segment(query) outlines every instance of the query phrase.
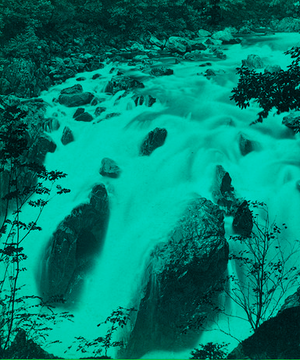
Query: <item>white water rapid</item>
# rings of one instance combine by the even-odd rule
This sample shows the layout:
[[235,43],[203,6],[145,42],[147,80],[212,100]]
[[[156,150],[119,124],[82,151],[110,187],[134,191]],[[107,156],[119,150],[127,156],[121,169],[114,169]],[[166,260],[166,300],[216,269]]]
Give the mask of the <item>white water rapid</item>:
[[[88,201],[88,195],[95,184],[104,183],[109,193],[110,217],[104,247],[94,268],[86,277],[82,294],[75,303],[61,310],[74,314],[73,322],[65,321],[57,323],[49,334],[47,342],[59,339],[63,343],[46,346],[45,350],[64,357],[71,358],[92,355],[76,352],[76,344],[71,347],[75,336],[83,336],[91,340],[103,334],[97,325],[119,306],[128,307],[139,292],[142,284],[146,258],[156,243],[164,240],[182,213],[187,203],[197,194],[212,200],[211,188],[215,174],[216,165],[221,165],[229,172],[236,194],[248,200],[264,201],[268,205],[270,218],[280,224],[285,222],[288,228],[281,234],[284,239],[298,239],[300,231],[300,193],[296,183],[300,180],[300,137],[281,124],[284,114],[276,115],[274,111],[262,124],[248,125],[257,118],[259,108],[254,105],[246,110],[239,109],[229,98],[231,90],[237,83],[236,69],[250,53],[261,56],[265,66],[279,64],[284,70],[292,59],[282,53],[290,47],[299,44],[300,34],[291,33],[267,37],[251,38],[241,44],[224,46],[227,60],[207,60],[213,63],[211,67],[198,67],[204,62],[154,63],[155,67],[163,65],[173,68],[174,76],[151,77],[137,68],[122,64],[108,64],[103,69],[92,72],[77,74],[87,79],[80,82],[85,91],[90,91],[98,98],[106,98],[100,106],[107,106],[107,111],[122,114],[100,122],[97,117],[90,123],[74,121],[73,116],[75,109],[63,106],[52,100],[58,97],[61,90],[79,83],[73,78],[42,93],[41,98],[48,103],[47,117],[56,117],[61,124],[60,129],[49,134],[57,146],[56,152],[46,156],[46,167],[50,170],[61,170],[69,175],[58,183],[71,189],[70,193],[53,198],[45,208],[39,223],[44,231],[30,235],[24,244],[28,271],[21,274],[20,283],[27,283],[23,290],[26,294],[37,294],[41,261],[51,235],[62,220],[77,206]],[[153,106],[135,105],[131,93],[117,100],[122,92],[113,96],[103,93],[106,84],[118,70],[143,82],[146,88],[136,90],[140,94],[149,94],[158,100]],[[224,316],[199,337],[199,343],[229,341],[229,351],[238,344],[233,338],[215,329],[219,327],[241,340],[249,335],[247,324],[234,317],[228,318]],[[151,156],[139,156],[139,147],[147,134],[156,127],[165,128],[168,134],[164,145],[155,150]],[[100,176],[99,171],[103,157],[114,159],[122,171],[120,178],[114,179]],[[238,142],[240,131],[258,144],[257,149],[245,156],[241,155]],[[153,352],[145,354],[143,358],[189,358],[191,349],[180,352]],[[65,125],[73,131],[75,141],[65,146],[60,141]],[[241,316],[239,309],[228,299],[224,299],[227,311]],[[207,68],[212,68],[216,73],[216,77],[206,78],[203,74]],[[226,221],[227,237],[231,234],[232,217]],[[89,106],[84,107],[93,114],[95,107]],[[95,73],[101,74],[100,78],[91,80]],[[109,355],[114,356],[114,349],[109,349]],[[28,220],[33,216],[28,210]],[[111,67],[117,68],[110,74]]]

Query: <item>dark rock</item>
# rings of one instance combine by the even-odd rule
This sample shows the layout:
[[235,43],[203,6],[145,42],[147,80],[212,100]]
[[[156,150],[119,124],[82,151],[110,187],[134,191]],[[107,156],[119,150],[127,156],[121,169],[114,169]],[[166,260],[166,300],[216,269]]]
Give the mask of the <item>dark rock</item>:
[[80,289],[80,283],[84,277],[84,273],[92,266],[103,245],[107,227],[109,215],[108,195],[104,185],[96,185],[92,190],[89,203],[77,206],[58,226],[51,239],[45,255],[42,272],[40,285],[42,294],[51,301],[57,298],[63,298],[66,300],[73,294]]
[[101,74],[94,74],[92,77],[93,81],[94,80],[98,78],[101,77]]
[[75,79],[77,80],[75,81],[83,81],[87,79],[84,77],[79,77]]
[[140,148],[140,155],[151,155],[152,152],[159,147],[161,147],[164,143],[167,136],[167,130],[163,128],[162,129],[158,128],[156,128],[152,131],[150,131],[144,140]]
[[150,95],[145,95],[147,96],[142,95],[140,96],[136,96],[133,98],[136,105],[136,106],[145,104],[146,106],[151,107],[156,101],[156,99]]
[[189,40],[182,37],[176,36],[171,36],[168,40],[165,46],[166,50],[180,54],[183,54],[191,50],[191,45]]
[[0,349],[0,355],[1,359],[58,359],[58,357],[48,353],[44,350],[31,339],[27,339],[26,333],[23,329],[19,329],[12,343],[8,349],[4,350],[2,354]]
[[123,90],[129,91],[138,88],[144,88],[143,84],[137,80],[129,77],[123,77],[119,78],[117,77],[113,77],[109,82],[107,86],[106,87],[105,92],[112,93],[113,95],[117,93],[118,91]]
[[296,32],[300,31],[300,22],[299,18],[290,17],[286,17],[279,21],[275,26],[275,30],[281,32]]
[[84,112],[80,114],[75,118],[76,121],[91,122],[93,120],[93,116],[87,112]]
[[105,118],[105,119],[109,119],[114,117],[119,116],[122,114],[120,113],[110,113],[106,115]]
[[28,160],[35,162],[39,164],[43,164],[45,157],[48,152],[53,153],[54,153],[56,149],[56,145],[51,139],[46,136],[42,136],[37,139],[37,140],[30,148],[28,154]]
[[245,156],[251,152],[254,151],[256,143],[246,138],[244,134],[241,133],[239,137],[239,148],[242,155]]
[[191,50],[194,51],[194,50],[203,51],[207,49],[207,45],[206,47],[201,41],[195,40],[191,40],[193,41],[190,41],[191,46]]
[[253,335],[240,343],[238,347],[231,352],[226,359],[300,359],[300,326],[299,328],[300,320],[300,306],[297,307],[290,308],[281,312],[276,316],[264,322]]
[[161,68],[155,68],[151,69],[150,74],[151,75],[156,76],[160,76],[173,75],[174,73],[175,72],[171,69],[168,69],[164,67],[159,67]]
[[257,69],[262,68],[264,67],[263,63],[261,59],[258,55],[253,54],[249,54],[246,60],[242,60],[242,64],[245,66],[249,67],[251,69]]
[[80,115],[84,113],[85,111],[85,109],[83,108],[77,108],[73,116],[73,118],[75,118]]
[[61,90],[60,94],[64,94],[68,95],[79,94],[83,92],[83,88],[82,85],[78,84],[75,85],[71,87],[66,88],[62,90]]
[[265,67],[264,72],[265,73],[277,73],[281,71],[282,70],[280,66],[281,65],[269,65]]
[[94,97],[93,93],[85,92],[83,93],[71,95],[64,94],[59,96],[58,100],[61,105],[64,105],[68,107],[76,107],[85,105],[90,104]]
[[236,200],[234,192],[234,188],[231,183],[232,180],[229,174],[221,165],[216,165],[216,174],[214,183],[212,189],[212,195],[215,203],[227,212],[230,212],[232,207],[236,202]]
[[91,105],[94,106],[96,106],[99,102],[97,98],[95,96],[91,102]]
[[103,176],[104,176],[112,178],[118,178],[120,175],[121,170],[120,169],[118,166],[115,161],[109,158],[103,158],[101,162],[101,167],[99,173]]
[[222,45],[232,45],[241,43],[242,40],[239,38],[232,38],[234,39],[226,40],[222,40]]
[[209,62],[207,62],[203,64],[198,65],[200,66],[198,67],[203,67],[210,66],[213,64]]
[[296,133],[298,133],[300,130],[300,119],[299,112],[295,112],[297,113],[292,113],[288,115],[283,118],[282,123],[284,125],[295,132]]
[[61,136],[61,141],[63,145],[66,145],[74,141],[74,137],[72,132],[70,128],[69,127],[65,127],[63,131],[62,138]]
[[94,115],[97,117],[101,115],[102,113],[106,111],[106,107],[97,107],[95,110]]
[[[210,201],[202,197],[193,201],[188,207],[175,228],[169,236],[167,241],[156,245],[150,257],[147,270],[149,279],[144,292],[144,296],[137,308],[139,309],[134,327],[128,343],[126,353],[122,354],[122,358],[140,358],[146,353],[152,350],[175,350],[184,344],[186,346],[192,346],[189,342],[191,332],[189,328],[200,326],[196,321],[203,320],[211,310],[210,306],[204,303],[203,298],[213,287],[226,269],[228,258],[228,245],[224,236],[224,219],[223,212]],[[183,335],[183,329],[187,331],[187,335]]]
[[207,69],[205,72],[205,76],[209,77],[214,76],[216,76],[216,73],[211,69]]
[[60,124],[58,120],[55,118],[48,118],[50,119],[45,119],[44,125],[43,126],[43,130],[50,133],[59,129],[60,128]]
[[253,225],[253,217],[252,213],[249,208],[248,202],[245,199],[238,208],[235,214],[233,221],[233,228],[235,232],[245,237],[246,237],[250,236],[252,231]]

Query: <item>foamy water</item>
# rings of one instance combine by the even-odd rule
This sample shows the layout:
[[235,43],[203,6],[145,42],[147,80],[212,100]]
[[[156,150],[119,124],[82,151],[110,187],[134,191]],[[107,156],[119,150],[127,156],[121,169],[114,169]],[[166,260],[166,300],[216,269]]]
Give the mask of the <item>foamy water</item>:
[[[300,41],[300,34],[279,34],[273,37],[250,40],[243,44],[228,46],[225,51],[227,60],[214,60],[211,67],[218,75],[209,79],[202,74],[208,67],[198,67],[203,62],[184,62],[172,66],[175,75],[155,78],[127,65],[106,65],[104,69],[78,75],[87,79],[80,82],[84,90],[94,93],[96,97],[107,99],[99,106],[107,106],[107,112],[121,113],[121,115],[99,122],[97,117],[90,124],[73,120],[74,108],[67,108],[53,101],[62,89],[78,83],[75,79],[69,79],[63,84],[55,86],[41,96],[48,104],[47,117],[57,117],[61,125],[59,130],[48,134],[58,146],[55,153],[46,155],[46,169],[63,171],[69,175],[59,183],[72,191],[68,194],[56,197],[46,206],[39,223],[43,231],[28,238],[24,244],[25,253],[29,255],[27,262],[28,271],[21,275],[20,282],[26,282],[26,293],[37,293],[42,260],[51,236],[57,226],[77,205],[87,202],[90,191],[95,184],[104,183],[109,194],[110,210],[109,226],[103,249],[95,267],[86,277],[83,292],[79,298],[66,309],[75,315],[73,324],[67,321],[57,324],[49,334],[49,339],[64,342],[46,347],[47,351],[69,358],[84,356],[75,351],[75,345],[65,353],[66,348],[71,345],[75,336],[83,336],[91,340],[103,334],[97,325],[119,306],[129,307],[141,294],[141,286],[145,283],[144,272],[149,254],[156,244],[164,240],[189,202],[197,194],[212,200],[211,188],[214,180],[216,165],[221,165],[229,172],[237,197],[265,202],[268,206],[270,219],[280,224],[285,222],[288,228],[281,233],[283,241],[297,239],[300,229],[298,218],[300,209],[300,194],[296,184],[300,180],[299,135],[295,135],[280,122],[285,114],[277,115],[273,112],[262,124],[248,125],[257,118],[258,107],[254,105],[246,110],[239,109],[229,98],[231,90],[237,83],[236,69],[249,54],[260,55],[265,66],[280,64],[284,70],[291,61],[283,52]],[[229,350],[238,344],[234,337],[241,340],[249,335],[249,328],[246,323],[235,318],[244,314],[230,300],[223,296],[226,312],[231,313],[234,317],[219,316],[199,338],[199,342],[230,342]],[[121,92],[112,97],[103,92],[106,84],[118,70],[142,80],[146,88],[138,90],[138,94],[149,94],[158,100],[150,109],[143,105],[136,107],[130,94],[117,100]],[[156,127],[165,128],[168,133],[165,144],[149,156],[139,157],[139,148],[146,135]],[[104,157],[112,158],[123,171],[118,179],[105,178],[98,173]],[[257,149],[245,156],[241,155],[238,141],[241,132],[248,138],[258,143]],[[192,348],[182,352],[154,352],[146,354],[143,358],[188,358]],[[73,131],[75,141],[65,146],[59,142],[65,125]],[[226,220],[227,237],[231,234],[231,218]],[[101,78],[92,81],[92,76],[97,73],[101,74]],[[89,106],[84,107],[93,114],[95,107]],[[229,263],[229,273],[234,273],[234,267]],[[113,66],[117,67],[112,74],[108,73]],[[26,216],[32,216],[28,209]]]

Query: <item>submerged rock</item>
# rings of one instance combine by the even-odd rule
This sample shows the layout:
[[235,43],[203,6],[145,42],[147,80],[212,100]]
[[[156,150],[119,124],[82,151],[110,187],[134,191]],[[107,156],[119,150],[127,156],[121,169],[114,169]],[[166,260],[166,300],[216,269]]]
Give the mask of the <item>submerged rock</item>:
[[239,138],[239,148],[242,155],[245,156],[251,152],[254,151],[257,144],[255,141],[252,141],[246,138],[246,136],[242,133],[240,133]]
[[144,84],[143,84],[137,80],[129,77],[122,77],[114,76],[109,82],[106,87],[105,92],[112,93],[113,95],[117,93],[118,91],[123,90],[127,90],[125,91],[132,90],[138,88],[144,88]]
[[107,227],[109,215],[109,210],[108,195],[104,185],[96,185],[92,190],[89,203],[77,206],[58,226],[51,239],[44,259],[40,285],[43,296],[51,302],[57,299],[62,299],[67,300],[74,291],[79,289],[85,272],[93,265],[95,259],[95,255],[99,254],[103,243]]
[[226,269],[228,258],[228,245],[224,236],[224,216],[222,211],[210,201],[203,198],[198,198],[189,205],[175,228],[170,234],[166,242],[156,245],[150,256],[148,268],[149,278],[139,308],[134,328],[130,337],[127,349],[123,355],[127,358],[140,358],[147,352],[153,350],[175,350],[190,339],[190,329],[197,328],[199,320],[203,322],[206,316],[212,310],[204,298],[213,287]]
[[164,67],[159,67],[161,68],[155,68],[151,69],[150,74],[151,75],[156,76],[160,76],[173,75],[174,73],[175,72],[171,69],[168,69]]
[[147,136],[144,140],[140,148],[140,155],[151,155],[152,152],[159,147],[161,147],[164,143],[167,136],[167,130],[163,128],[161,129],[156,127],[153,131],[149,132]]

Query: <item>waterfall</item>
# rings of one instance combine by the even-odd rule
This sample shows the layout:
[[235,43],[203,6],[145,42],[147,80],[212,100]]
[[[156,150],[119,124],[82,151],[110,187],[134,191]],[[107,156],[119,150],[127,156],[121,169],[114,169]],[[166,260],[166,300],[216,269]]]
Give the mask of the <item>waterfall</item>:
[[[37,283],[40,278],[41,262],[49,245],[49,239],[61,221],[77,206],[88,202],[90,192],[94,185],[103,183],[108,191],[110,207],[110,217],[104,245],[95,265],[85,277],[82,293],[61,311],[70,311],[74,316],[73,322],[64,321],[56,324],[47,341],[61,340],[62,344],[55,343],[47,347],[47,351],[69,358],[91,355],[77,353],[74,336],[83,336],[90,340],[106,334],[97,324],[104,321],[118,306],[128,307],[137,305],[142,295],[141,288],[147,281],[145,270],[150,253],[158,243],[163,242],[180,217],[187,204],[197,195],[213,200],[211,189],[217,164],[222,165],[230,174],[236,193],[247,200],[257,200],[267,202],[271,218],[279,224],[285,222],[288,227],[282,234],[282,238],[296,239],[300,230],[298,218],[300,207],[300,194],[296,184],[300,179],[300,165],[298,161],[299,134],[294,136],[281,124],[283,116],[271,113],[264,123],[249,127],[250,123],[256,119],[258,108],[255,104],[247,110],[238,109],[229,99],[230,92],[237,82],[236,69],[249,54],[258,54],[266,65],[280,64],[284,70],[291,60],[282,53],[284,44],[291,45],[300,40],[300,34],[280,34],[266,40],[262,38],[251,44],[246,43],[228,46],[225,52],[228,59],[211,62],[216,76],[209,79],[204,76],[205,67],[199,67],[201,62],[182,62],[176,65],[166,63],[175,70],[172,76],[153,77],[125,64],[116,64],[117,69],[111,72],[113,65],[108,63],[103,69],[78,75],[87,78],[80,82],[84,90],[93,93],[103,107],[107,108],[105,114],[113,113],[120,114],[106,119],[101,115],[89,123],[76,121],[72,118],[76,108],[68,108],[55,101],[62,89],[75,85],[77,81],[73,78],[42,93],[41,98],[48,103],[46,116],[56,118],[61,124],[60,129],[48,134],[57,145],[56,152],[47,155],[45,164],[48,170],[61,170],[69,175],[59,183],[64,187],[71,189],[71,193],[53,198],[45,208],[39,224],[43,229],[42,233],[30,235],[24,244],[25,252],[28,256],[26,274],[20,274],[20,280],[27,284],[23,292],[38,293]],[[146,97],[145,103],[136,105],[133,99],[135,93],[122,91],[112,96],[103,92],[106,86],[118,70],[143,82],[145,87],[136,91],[137,95]],[[168,134],[164,145],[158,148],[149,156],[139,156],[139,148],[147,134],[157,127],[165,128]],[[101,176],[99,171],[102,158],[112,158],[121,169],[121,176],[115,179]],[[202,334],[198,341],[230,342],[233,349],[237,342],[216,329],[215,325]],[[250,331],[240,332],[240,327],[245,324],[233,317],[228,330],[228,319],[222,316],[217,320],[217,327],[225,326],[225,331],[231,331],[235,337],[247,337]],[[258,145],[255,150],[243,157],[239,148],[239,139],[241,132]],[[190,349],[183,352],[158,352],[154,350],[143,358],[176,358],[189,357]],[[65,125],[70,128],[74,136],[74,141],[64,146],[60,141]],[[240,316],[242,312],[230,300],[224,299],[227,310]],[[227,237],[231,231],[231,218],[226,219]],[[96,106],[86,105],[85,110],[93,115]],[[149,96],[157,101],[149,108]],[[96,73],[102,74],[96,81],[91,79]],[[29,208],[25,216],[31,219],[32,214]],[[163,62],[157,61],[152,66],[162,66]],[[230,266],[229,273],[235,272],[234,266]],[[153,278],[153,292],[157,290]],[[114,348],[108,355],[114,355]]]

